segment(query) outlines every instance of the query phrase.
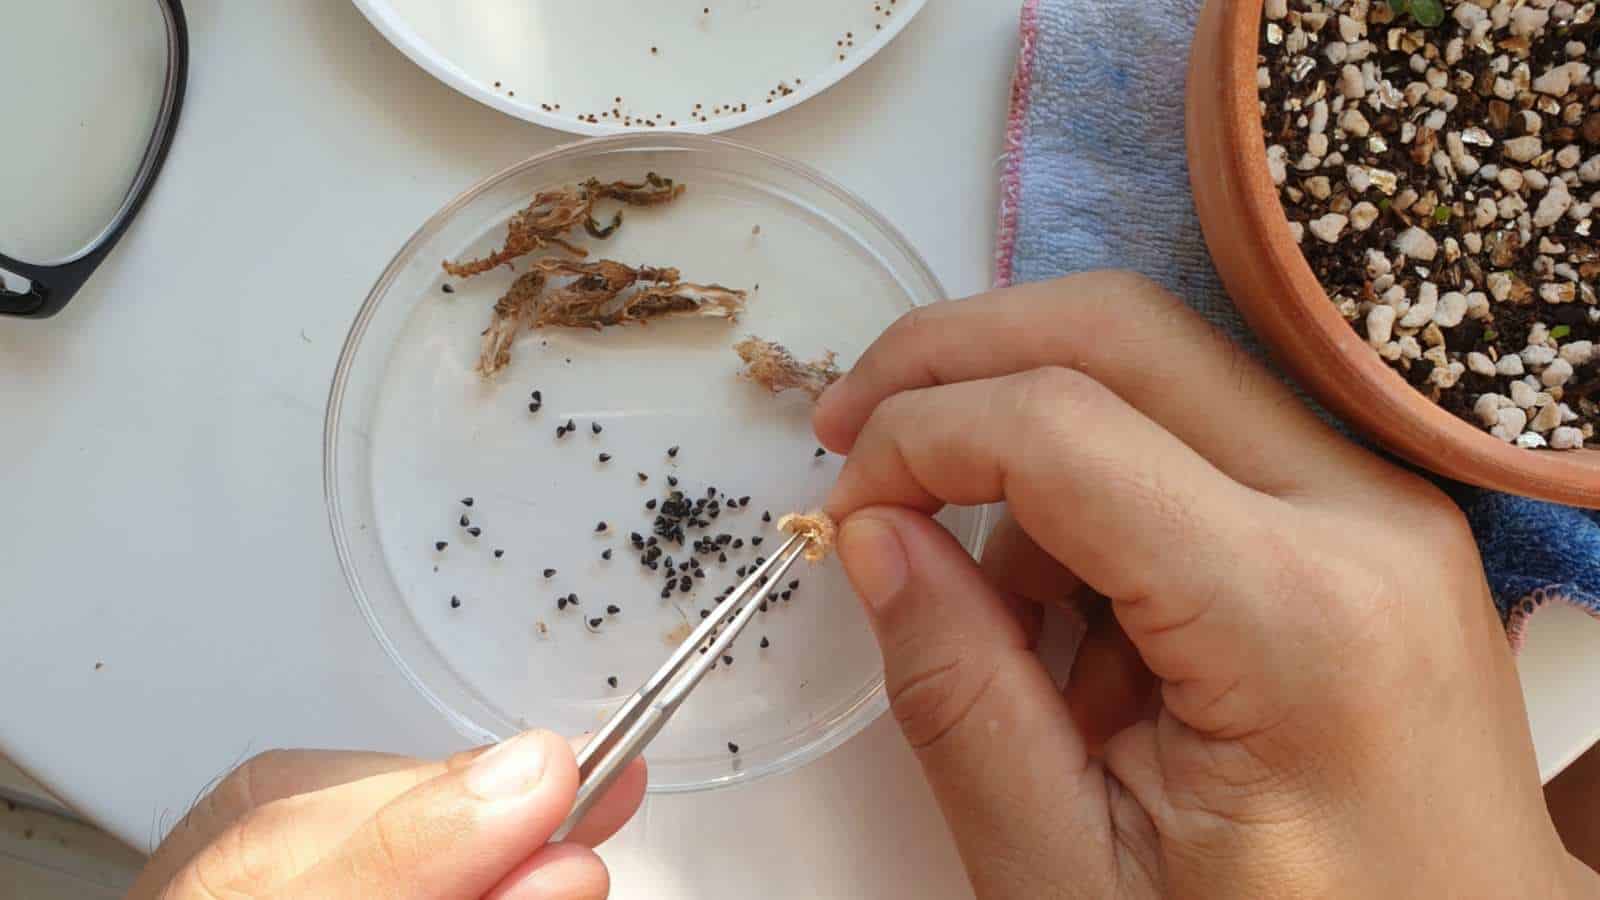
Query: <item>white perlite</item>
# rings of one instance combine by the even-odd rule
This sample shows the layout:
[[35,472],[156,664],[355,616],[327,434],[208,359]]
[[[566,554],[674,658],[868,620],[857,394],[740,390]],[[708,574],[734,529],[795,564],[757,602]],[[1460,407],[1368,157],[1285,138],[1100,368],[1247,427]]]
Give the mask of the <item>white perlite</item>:
[[1560,358],[1575,368],[1586,365],[1593,360],[1595,352],[1595,346],[1593,342],[1588,340],[1571,341],[1561,346],[1559,352]]
[[1515,407],[1507,407],[1499,410],[1496,415],[1496,422],[1491,429],[1492,434],[1503,441],[1509,442],[1514,440],[1523,433],[1527,423],[1527,415],[1523,410]]
[[1395,309],[1386,305],[1375,305],[1368,311],[1366,319],[1366,328],[1369,342],[1374,346],[1382,346],[1390,341],[1397,316]]
[[1532,217],[1533,226],[1540,228],[1549,228],[1557,223],[1573,204],[1573,199],[1564,180],[1556,179],[1551,182],[1549,189],[1544,195]]
[[1550,362],[1540,375],[1540,381],[1546,388],[1563,387],[1570,379],[1574,373],[1574,367],[1567,361],[1558,357]]
[[1327,243],[1336,243],[1349,221],[1346,216],[1335,213],[1328,213],[1308,223],[1308,227],[1312,234]]
[[1423,261],[1432,261],[1436,255],[1438,246],[1436,240],[1426,231],[1419,227],[1413,226],[1397,236],[1394,243],[1394,249],[1411,259]]
[[1361,201],[1352,207],[1349,216],[1350,224],[1356,231],[1365,231],[1379,219],[1380,211],[1375,205],[1367,201]]
[[1583,432],[1577,428],[1564,425],[1553,430],[1549,439],[1549,444],[1552,449],[1561,450],[1569,450],[1582,449],[1584,442]]
[[1538,156],[1542,151],[1542,141],[1537,137],[1530,135],[1526,135],[1505,141],[1503,145],[1504,152],[1507,157],[1518,162],[1527,162]]

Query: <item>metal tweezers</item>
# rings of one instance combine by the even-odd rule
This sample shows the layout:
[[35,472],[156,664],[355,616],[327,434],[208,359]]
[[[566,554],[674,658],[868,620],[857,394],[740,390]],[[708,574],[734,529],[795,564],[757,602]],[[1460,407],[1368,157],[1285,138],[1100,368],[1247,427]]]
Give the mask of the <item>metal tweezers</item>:
[[562,841],[584,817],[626,767],[654,739],[703,678],[727,652],[773,590],[807,548],[808,538],[797,533],[745,578],[683,642],[663,665],[632,695],[577,754],[580,784],[574,808],[551,840]]

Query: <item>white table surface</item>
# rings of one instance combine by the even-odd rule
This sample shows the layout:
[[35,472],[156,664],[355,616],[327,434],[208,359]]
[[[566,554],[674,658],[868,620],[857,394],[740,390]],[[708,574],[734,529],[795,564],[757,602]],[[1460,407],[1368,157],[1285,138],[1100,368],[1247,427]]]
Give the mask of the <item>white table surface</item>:
[[[165,173],[138,225],[65,314],[44,323],[0,323],[0,510],[0,604],[7,641],[0,659],[0,749],[81,812],[138,846],[158,840],[208,780],[255,751],[282,746],[361,747],[437,755],[460,742],[385,659],[349,597],[331,548],[321,492],[320,439],[324,401],[341,338],[376,274],[423,219],[476,179],[569,138],[501,116],[440,86],[387,45],[344,0],[190,1],[194,59],[184,123]],[[895,44],[825,96],[733,136],[821,167],[898,223],[955,295],[982,289],[990,277],[1001,133],[1015,41],[1015,3],[948,0],[930,5]],[[968,896],[956,857],[913,761],[888,720],[802,772],[727,793],[651,799],[640,819],[607,848],[619,898]],[[1600,715],[1584,688],[1600,682],[1600,626],[1575,618],[1533,627],[1533,711],[1547,773],[1593,739]]]

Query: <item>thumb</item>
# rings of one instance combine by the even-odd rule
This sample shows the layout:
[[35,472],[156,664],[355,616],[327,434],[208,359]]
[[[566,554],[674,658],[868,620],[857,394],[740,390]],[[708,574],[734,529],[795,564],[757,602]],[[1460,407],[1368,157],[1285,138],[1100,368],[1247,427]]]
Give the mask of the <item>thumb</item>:
[[603,897],[607,886],[605,868],[591,852],[569,845],[545,846],[573,805],[579,780],[574,755],[567,742],[555,734],[537,731],[513,737],[470,761],[468,765],[444,773],[385,804],[334,851],[280,893],[289,897],[456,898],[478,900],[513,873],[519,883],[535,877],[541,859],[549,859],[551,877],[559,880],[543,896],[570,898]]
[[1003,595],[984,579],[976,563],[946,530],[924,513],[896,507],[872,507],[853,514],[841,525],[838,547],[842,562],[865,607],[884,657],[885,681],[891,707],[942,808],[978,894],[987,897],[1045,896],[1062,883],[1094,883],[1093,870],[1104,862],[1090,850],[1104,842],[1070,838],[1105,829],[1105,779],[1088,764],[1083,742],[1052,679],[1028,648],[1028,636]]

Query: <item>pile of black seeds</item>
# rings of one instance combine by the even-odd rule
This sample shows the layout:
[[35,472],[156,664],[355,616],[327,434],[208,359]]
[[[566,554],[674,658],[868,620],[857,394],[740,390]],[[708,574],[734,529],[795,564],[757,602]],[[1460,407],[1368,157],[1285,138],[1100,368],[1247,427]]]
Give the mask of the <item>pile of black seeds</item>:
[[[741,580],[767,560],[757,552],[767,538],[775,520],[770,510],[763,510],[757,518],[750,510],[752,496],[731,493],[714,484],[691,490],[684,487],[675,470],[680,461],[681,446],[671,446],[664,451],[664,463],[673,468],[654,481],[664,485],[664,490],[641,504],[645,515],[638,530],[627,532],[627,540],[640,570],[660,579],[659,597],[663,600],[703,597],[698,590],[709,577],[731,582],[697,609],[699,619],[710,618],[713,608],[726,600]],[[553,600],[559,619],[575,619],[592,634],[603,634],[607,619],[625,614],[617,603],[607,604],[602,615],[582,614],[580,594],[563,584]],[[457,501],[464,510],[453,524],[473,539],[481,538],[484,530],[472,519],[480,507],[475,497],[467,496]],[[758,605],[760,613],[767,613],[772,605],[791,602],[802,585],[796,578]],[[588,528],[602,540],[610,541],[617,532],[604,519]],[[560,577],[560,569],[550,564],[539,571],[544,582],[554,584]],[[575,419],[559,425],[555,436],[560,439],[579,430]],[[541,391],[531,391],[530,413],[540,413],[544,402]],[[621,474],[641,486],[653,483],[650,473]],[[759,636],[759,650],[766,651],[774,647],[770,635]],[[548,636],[551,628],[542,618],[534,623],[540,636]],[[603,561],[612,562],[615,548],[606,545],[599,555]],[[606,432],[600,422],[590,422],[590,433],[597,438]],[[433,543],[435,554],[444,554],[450,546],[446,539]],[[620,688],[620,677],[613,675],[604,678],[609,690]],[[731,667],[735,659],[730,652],[712,666]],[[449,596],[450,609],[461,610],[464,604],[458,595]],[[611,461],[612,455],[601,450],[597,458],[602,465]],[[507,551],[494,547],[493,558],[502,559]],[[717,634],[713,632],[700,653],[706,653]],[[827,452],[819,448],[813,455],[820,460]],[[730,752],[738,753],[738,744],[729,743]]]
[[1445,408],[1522,447],[1576,449],[1592,438],[1600,418],[1600,296],[1600,240],[1594,220],[1600,201],[1600,31],[1595,4],[1445,2],[1445,20],[1430,28],[1371,0],[1327,4],[1305,0],[1266,0],[1262,22],[1258,79],[1270,172],[1306,259],[1344,318],[1408,381]]

